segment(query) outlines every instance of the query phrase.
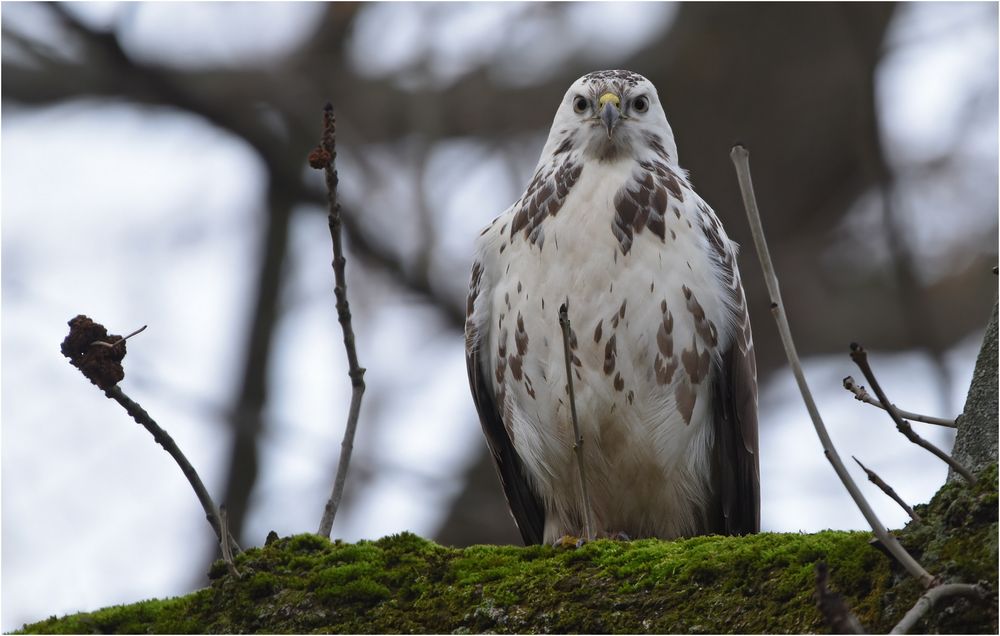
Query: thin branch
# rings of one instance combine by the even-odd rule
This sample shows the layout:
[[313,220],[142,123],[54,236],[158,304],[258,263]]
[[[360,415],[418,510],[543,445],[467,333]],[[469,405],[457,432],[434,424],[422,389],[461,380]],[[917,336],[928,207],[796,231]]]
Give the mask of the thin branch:
[[922,520],[917,514],[895,491],[891,486],[886,483],[877,473],[867,468],[862,462],[852,455],[852,458],[865,472],[869,480],[883,491],[888,496],[898,503],[904,510],[914,521],[921,522]]
[[573,355],[571,351],[571,326],[568,314],[568,301],[560,306],[559,313],[559,321],[562,331],[568,391],[569,397],[574,434],[574,450],[576,455],[581,487],[581,511],[583,515],[585,538],[589,541],[595,539],[592,513],[585,474],[583,451],[584,440],[579,428],[573,380]]
[[[106,396],[118,402],[134,420],[148,430],[152,435],[155,441],[163,447],[177,463],[193,488],[198,499],[202,506],[208,521],[215,532],[220,545],[223,541],[223,534],[218,509],[196,471],[169,434],[156,423],[147,412],[137,403],[129,398],[118,386],[114,385],[104,390]],[[229,537],[232,547],[241,550],[233,537]]]
[[892,629],[889,634],[904,634],[914,627],[923,616],[940,601],[947,598],[957,596],[972,598],[981,600],[985,598],[987,592],[980,584],[942,584],[927,590],[917,601],[914,605]]
[[815,564],[816,580],[816,593],[817,607],[823,615],[833,634],[862,634],[866,633],[862,624],[847,606],[841,595],[830,591],[827,586],[829,573],[827,563],[820,561]]
[[[236,568],[229,541],[221,541],[221,546],[223,558],[231,574],[238,579],[242,577]],[[223,536],[230,536],[227,510],[224,504],[219,509],[221,529]]]
[[[903,410],[893,405],[893,408],[905,419],[952,428],[957,428],[957,419],[948,419],[924,415]],[[854,395],[857,400],[879,408],[884,408],[881,402],[871,397],[863,386],[857,384],[851,376],[848,376],[843,379],[843,387]]]
[[770,305],[789,363],[822,446],[826,457],[878,538],[900,564],[925,587],[929,587],[935,580],[902,546],[879,519],[854,482],[838,454],[819,413],[806,381],[791,335],[780,294],[778,280],[771,260],[754,194],[749,165],[749,152],[740,144],[731,149],[731,159],[735,167],[750,227],[770,297]]
[[976,480],[973,474],[948,454],[933,444],[924,439],[915,432],[907,421],[902,418],[897,410],[891,403],[880,386],[868,361],[866,350],[860,345],[856,343],[851,343],[851,358],[860,369],[881,403],[883,409],[887,411],[895,423],[898,430],[913,443],[926,449],[946,463],[954,470],[960,474],[971,484],[975,484]]
[[334,256],[332,265],[335,278],[336,309],[342,329],[352,387],[352,394],[336,477],[331,495],[325,507],[317,534],[329,538],[336,513],[341,501],[352,452],[365,386],[363,377],[366,370],[359,365],[347,292],[347,284],[345,270],[346,261],[342,247],[340,206],[337,200],[338,175],[335,168],[336,148],[335,118],[331,104],[327,104],[324,110],[324,126],[321,144],[310,157],[310,164],[324,169],[328,195],[329,214],[328,221]]

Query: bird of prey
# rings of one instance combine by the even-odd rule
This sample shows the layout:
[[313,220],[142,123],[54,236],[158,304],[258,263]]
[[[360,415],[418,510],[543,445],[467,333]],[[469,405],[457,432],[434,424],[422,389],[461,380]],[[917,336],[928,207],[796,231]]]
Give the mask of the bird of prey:
[[[736,263],[737,246],[727,236],[712,209],[695,192],[678,162],[676,144],[655,87],[643,76],[623,69],[589,73],[573,83],[561,101],[532,179],[522,197],[484,229],[476,243],[465,327],[468,374],[475,403],[513,517],[526,544],[551,543],[565,536],[583,537],[584,514],[592,514],[598,536],[674,538],[702,534],[745,534],[759,531],[759,482],[756,369],[746,302]],[[569,348],[591,513],[583,510],[559,309],[566,302],[572,326]]]

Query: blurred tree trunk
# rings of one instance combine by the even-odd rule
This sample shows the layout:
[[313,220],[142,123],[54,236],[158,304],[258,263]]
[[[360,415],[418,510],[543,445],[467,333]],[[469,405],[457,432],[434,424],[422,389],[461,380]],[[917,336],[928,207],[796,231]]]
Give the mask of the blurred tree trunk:
[[257,266],[256,296],[244,347],[243,374],[231,413],[233,439],[225,494],[222,501],[228,508],[230,527],[235,536],[241,537],[250,497],[258,475],[259,456],[258,441],[264,429],[263,410],[267,399],[268,371],[279,314],[279,301],[293,202],[272,189],[266,216],[265,229],[261,237],[260,259]]

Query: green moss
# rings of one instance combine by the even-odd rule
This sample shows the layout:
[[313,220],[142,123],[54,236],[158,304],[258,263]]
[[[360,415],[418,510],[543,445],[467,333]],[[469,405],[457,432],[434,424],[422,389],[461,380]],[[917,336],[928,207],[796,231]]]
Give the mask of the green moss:
[[197,617],[185,615],[187,608],[196,606],[198,593],[186,597],[164,600],[147,600],[130,605],[109,607],[96,612],[78,614],[62,618],[51,617],[44,621],[25,627],[24,631],[28,633],[41,633],[64,634],[87,633],[192,633],[198,630]]
[[[945,485],[928,504],[914,507],[923,521],[910,523],[899,535],[901,543],[931,572],[946,582],[985,582],[994,593],[986,603],[973,603],[963,600],[950,604],[948,612],[931,612],[928,622],[919,623],[914,631],[954,633],[982,631],[981,625],[986,622],[996,634],[998,625],[996,595],[997,586],[998,532],[997,465],[991,465],[980,471],[975,486],[969,486],[961,479]],[[886,603],[897,607],[911,602],[911,596],[917,594],[916,587],[910,580],[891,590]]]
[[[761,632],[784,633],[827,631],[813,600],[815,562],[822,560],[830,565],[831,583],[870,631],[888,631],[921,593],[914,582],[896,570],[882,553],[870,545],[870,533],[827,531],[808,535],[767,533],[746,537],[706,536],[674,541],[596,541],[579,548],[476,546],[461,550],[443,547],[409,533],[348,545],[305,534],[276,540],[266,547],[250,549],[236,558],[240,579],[233,578],[221,562],[212,567],[210,587],[183,598],[138,603],[29,624],[23,631],[36,633],[351,632],[361,633],[434,632],[472,633],[491,632]],[[899,537],[930,571],[952,580],[987,580],[997,589],[997,470],[991,466],[973,489],[959,483],[944,487],[930,504],[918,508],[925,522],[904,528]],[[928,631],[997,632],[996,605],[958,601],[919,628]]]
[[280,579],[268,573],[255,573],[246,583],[248,596],[253,599],[260,599],[272,595],[280,586]]

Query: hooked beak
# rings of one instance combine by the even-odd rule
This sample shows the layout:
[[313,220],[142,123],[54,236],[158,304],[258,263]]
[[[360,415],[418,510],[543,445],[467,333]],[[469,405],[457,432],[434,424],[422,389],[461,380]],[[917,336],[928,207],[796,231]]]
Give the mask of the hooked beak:
[[613,130],[620,118],[620,97],[609,92],[602,95],[599,99],[599,117],[606,129],[609,141],[612,137]]

